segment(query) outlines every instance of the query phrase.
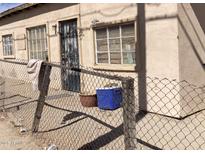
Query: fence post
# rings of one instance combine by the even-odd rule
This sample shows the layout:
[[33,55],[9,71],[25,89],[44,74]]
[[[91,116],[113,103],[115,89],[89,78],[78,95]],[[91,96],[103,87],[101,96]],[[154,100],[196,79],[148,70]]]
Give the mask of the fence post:
[[2,100],[1,108],[2,106],[2,111],[5,111],[5,99],[4,99],[6,96],[6,82],[7,84],[5,74],[4,69],[5,71],[5,66],[3,62],[0,63],[1,64],[1,68],[3,68],[1,72],[1,74],[2,78],[1,76],[2,80],[0,84],[1,88],[0,96],[1,95],[3,99],[0,100],[1,102]]
[[133,150],[131,149],[136,149],[136,122],[135,118],[136,110],[136,106],[134,92],[134,79],[132,78],[127,78],[122,81],[123,93],[123,125],[125,149],[128,149]]
[[45,101],[45,98],[48,92],[50,82],[50,78],[49,78],[52,66],[43,64],[39,75],[41,76],[41,75],[43,76],[43,80],[42,81],[38,81],[42,83],[41,87],[39,87],[40,92],[37,104],[37,107],[35,113],[32,127],[32,131],[33,133],[38,132],[38,130],[40,122],[41,116],[42,114]]

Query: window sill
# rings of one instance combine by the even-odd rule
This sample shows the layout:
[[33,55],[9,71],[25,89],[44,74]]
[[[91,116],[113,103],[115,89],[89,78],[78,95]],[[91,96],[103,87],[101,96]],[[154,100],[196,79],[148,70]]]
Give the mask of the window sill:
[[15,59],[15,56],[13,55],[9,55],[11,56],[3,56],[4,59]]
[[135,69],[135,64],[95,64],[93,68],[96,70],[110,71],[123,72],[133,72],[137,71]]

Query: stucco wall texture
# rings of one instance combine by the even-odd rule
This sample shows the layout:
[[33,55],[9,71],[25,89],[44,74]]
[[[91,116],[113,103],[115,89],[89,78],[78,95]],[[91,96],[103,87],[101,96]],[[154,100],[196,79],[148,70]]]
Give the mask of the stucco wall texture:
[[[134,20],[137,15],[137,4],[89,4],[83,3],[81,4],[47,4],[38,6],[34,8],[28,9],[0,20],[0,36],[7,34],[13,34],[15,40],[14,45],[15,53],[13,58],[28,60],[29,55],[27,50],[26,29],[32,27],[45,24],[47,29],[47,35],[49,59],[49,62],[60,63],[61,59],[60,38],[58,31],[55,35],[54,25],[57,25],[57,30],[60,21],[73,19],[76,18],[79,32],[81,29],[82,35],[78,39],[78,44],[80,59],[80,64],[85,66],[92,67],[96,69],[110,70],[120,75],[127,76],[131,76],[137,78],[138,73],[135,70],[135,65],[109,65],[101,65],[95,63],[95,54],[94,31],[92,27],[92,21],[97,20],[102,23],[113,22],[123,20]],[[164,78],[180,80],[185,80],[198,85],[204,84],[204,77],[205,75],[203,67],[195,53],[194,49],[198,50],[202,63],[205,61],[205,54],[201,44],[193,29],[194,26],[203,43],[205,39],[203,31],[200,27],[200,24],[195,22],[193,27],[187,18],[187,14],[184,12],[184,8],[189,12],[188,15],[194,21],[198,21],[197,17],[192,14],[194,14],[190,4],[145,4],[146,22],[146,75],[152,77]],[[172,102],[166,106],[171,110],[173,108],[173,103],[176,108],[174,112],[167,113],[167,111],[159,110],[161,111],[155,109],[152,104],[149,104],[147,109],[151,111],[178,117],[182,114],[182,109],[185,104],[180,101],[180,96],[176,95],[175,102]],[[192,38],[195,48],[193,48],[186,34],[183,29],[182,24],[185,27]],[[0,58],[4,58],[3,55],[2,42],[0,42]],[[56,77],[59,72],[55,73],[53,70],[52,75]],[[165,105],[159,103],[158,107]],[[176,88],[180,91],[179,87]]]
[[[122,20],[133,19],[137,16],[137,4],[82,4],[47,4],[28,10],[22,12],[3,19],[0,22],[0,35],[13,34],[14,37],[15,59],[28,59],[29,55],[28,56],[26,37],[26,28],[32,27],[45,24],[47,26],[49,59],[52,62],[60,62],[60,42],[59,33],[55,34],[54,33],[53,25],[59,25],[59,21],[77,18],[79,28],[82,28],[83,35],[79,40],[79,51],[81,64],[85,66],[95,67],[99,69],[110,69],[115,70],[134,71],[134,65],[113,65],[111,68],[110,65],[95,65],[95,55],[94,32],[92,28],[92,20],[96,19],[100,22],[110,22]],[[177,24],[177,19],[166,19],[157,20],[157,16],[167,16],[177,14],[177,4],[146,4],[146,18],[156,18],[156,20],[148,21],[146,25],[147,33],[147,73],[154,76],[167,77],[175,79],[178,78],[179,71],[178,70],[179,67],[177,59],[178,55],[177,35],[178,31]],[[0,56],[3,58],[2,52],[0,51]],[[2,43],[1,42],[0,49],[2,51]],[[166,63],[166,66],[161,64]]]

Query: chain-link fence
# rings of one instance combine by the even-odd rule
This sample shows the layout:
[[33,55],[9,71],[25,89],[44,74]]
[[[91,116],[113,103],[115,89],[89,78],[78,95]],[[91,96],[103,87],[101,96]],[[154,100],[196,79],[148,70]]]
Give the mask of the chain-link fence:
[[[1,86],[4,93],[3,99],[5,103],[1,105],[7,112],[11,111],[15,122],[21,126],[18,126],[29,132],[33,132],[33,136],[38,140],[39,145],[46,147],[50,144],[55,144],[60,149],[125,149],[124,140],[123,115],[124,89],[122,84],[126,85],[128,78],[121,77],[116,75],[111,75],[105,72],[95,71],[93,69],[84,67],[70,68],[61,66],[58,64],[54,64],[44,63],[41,70],[43,74],[42,86],[40,91],[33,91],[32,86],[32,82],[28,76],[26,62],[10,61],[4,61],[0,61],[2,82],[5,87]],[[101,107],[98,106],[96,93],[97,89],[102,96],[100,96],[110,101],[114,104],[102,104],[107,102],[102,100]],[[50,86],[47,88],[47,83]]]
[[[33,91],[32,87],[32,83],[27,73],[27,62],[14,62],[2,60],[0,62],[0,109],[13,116],[13,121],[27,132],[32,132],[33,137],[37,140],[39,145],[46,147],[50,144],[54,144],[60,149],[205,149],[205,122],[204,99],[205,95],[204,88],[191,84],[186,81],[179,82],[175,80],[154,78],[146,76],[144,78],[134,75],[134,78],[118,76],[113,73],[98,71],[85,67],[74,67],[70,68],[56,64],[44,63],[42,86],[40,91]],[[114,90],[116,94],[113,100],[118,100],[118,106],[99,106],[104,104],[98,104],[104,100],[109,101],[108,99]],[[103,92],[107,91],[102,96]]]
[[[146,91],[145,95],[138,96],[139,100],[144,103],[138,104],[138,110],[136,116],[136,133],[135,139],[137,142],[135,148],[140,149],[205,149],[205,110],[204,112],[205,106],[204,101],[205,95],[204,90],[204,86],[200,87],[189,83],[186,81],[182,81],[178,82],[175,80],[170,80],[166,78],[162,79],[156,78],[146,77],[145,82],[146,87]],[[139,86],[138,90],[141,90]],[[136,79],[136,81],[140,79]]]

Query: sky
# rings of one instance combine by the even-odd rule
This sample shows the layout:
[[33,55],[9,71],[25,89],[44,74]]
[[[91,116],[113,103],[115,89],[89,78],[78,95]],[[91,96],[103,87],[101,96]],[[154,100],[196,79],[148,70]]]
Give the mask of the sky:
[[21,3],[0,3],[0,13],[9,9],[15,7],[19,5],[21,5]]

